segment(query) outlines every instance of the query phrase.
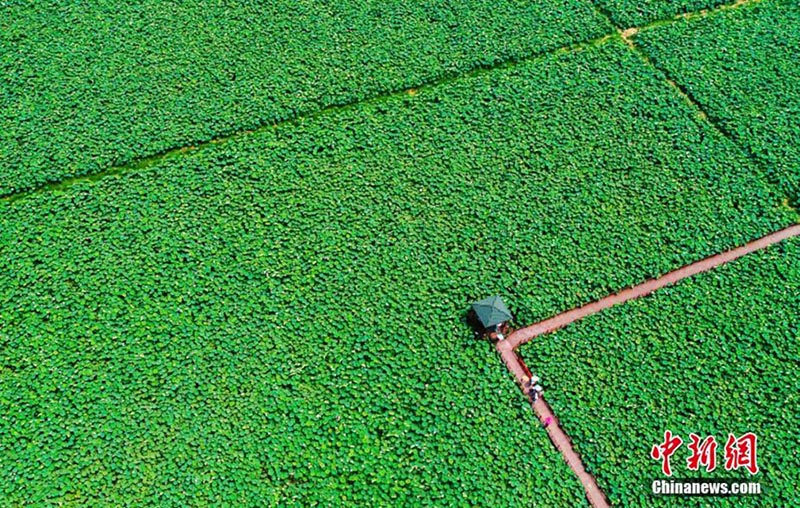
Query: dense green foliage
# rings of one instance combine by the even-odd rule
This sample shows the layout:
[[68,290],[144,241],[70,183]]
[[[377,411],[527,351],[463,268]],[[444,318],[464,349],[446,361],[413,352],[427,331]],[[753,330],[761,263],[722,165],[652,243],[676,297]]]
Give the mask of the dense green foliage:
[[48,182],[90,173],[166,150],[274,122],[331,105],[346,103],[384,92],[402,90],[466,70],[515,59],[604,35],[612,29],[587,0],[557,0],[549,2],[521,2],[514,0],[425,1],[299,0],[228,2],[103,0],[80,3],[60,0],[4,3],[0,17],[0,195]]
[[723,4],[730,3],[730,0],[594,0],[592,1],[606,13],[615,25],[621,28],[639,27],[654,21],[671,19],[679,15],[716,7]]
[[[800,505],[796,481],[800,465],[797,434],[800,402],[800,327],[796,316],[800,315],[800,240],[792,239],[651,295],[604,311],[522,348],[530,366],[545,380],[547,397],[598,483],[615,506],[656,506],[660,504],[708,506],[708,498],[656,500],[649,495],[650,481],[663,477],[659,462],[649,458],[650,447],[663,441],[664,430],[671,430],[686,442],[672,458],[673,477],[741,478],[762,483],[762,496],[713,499],[714,506],[748,506],[781,507]],[[758,472],[754,477],[744,470],[725,472],[723,448],[729,432],[737,436],[750,431],[758,436]],[[690,432],[703,436],[714,435],[719,443],[717,471],[694,473],[686,468]]]
[[739,144],[751,153],[766,167],[769,176],[794,203],[800,203],[800,80],[798,57],[800,53],[800,3],[793,1],[766,0],[756,4],[722,12],[706,18],[662,26],[641,33],[637,41],[658,66],[663,69],[696,100],[712,119]]
[[195,150],[140,170],[0,204],[0,447],[0,495],[11,503],[68,501],[73,505],[200,505],[224,501],[241,505],[469,505],[572,506],[584,499],[580,488],[554,450],[487,345],[473,341],[462,320],[469,301],[497,292],[509,296],[523,322],[546,316],[770,231],[793,220],[777,206],[778,199],[733,145],[694,116],[690,107],[618,40],[591,49],[564,53],[398,96],[339,109]]

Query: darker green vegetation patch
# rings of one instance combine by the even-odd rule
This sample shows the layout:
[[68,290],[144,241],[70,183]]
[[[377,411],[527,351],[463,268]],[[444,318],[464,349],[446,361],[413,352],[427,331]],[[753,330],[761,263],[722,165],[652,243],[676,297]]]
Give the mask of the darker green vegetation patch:
[[800,51],[800,4],[794,1],[766,0],[756,4],[722,12],[706,18],[662,26],[641,33],[636,40],[655,63],[691,95],[715,122],[740,145],[753,155],[766,170],[771,181],[776,183],[794,205],[800,204],[800,67],[797,62]]
[[376,2],[358,0],[316,1],[180,2],[99,0],[89,4],[51,0],[39,2],[14,2],[3,6],[0,18],[0,195],[26,190],[42,184],[93,173],[171,149],[282,120],[333,105],[353,102],[378,94],[415,87],[429,81],[595,38],[609,32],[611,27],[594,12],[588,0],[558,0],[547,2],[491,1],[486,0],[405,2],[396,0]]

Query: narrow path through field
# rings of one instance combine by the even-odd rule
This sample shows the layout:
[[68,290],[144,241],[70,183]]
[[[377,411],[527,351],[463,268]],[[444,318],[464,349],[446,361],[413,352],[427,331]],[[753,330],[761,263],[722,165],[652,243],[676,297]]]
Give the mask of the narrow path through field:
[[[508,369],[512,373],[526,395],[528,391],[523,382],[525,376],[531,377],[530,371],[515,350],[520,345],[536,337],[556,330],[578,320],[617,304],[647,295],[656,290],[676,283],[681,280],[714,268],[728,262],[792,237],[800,236],[800,224],[796,224],[723,253],[717,254],[675,270],[655,279],[649,280],[633,287],[605,297],[597,301],[563,313],[530,326],[514,331],[504,340],[496,342],[496,348]],[[609,502],[598,486],[594,478],[585,469],[579,456],[572,447],[571,439],[562,428],[552,409],[542,396],[533,403],[533,409],[539,420],[545,427],[549,437],[581,482],[591,505],[596,508],[609,507]]]
[[[571,469],[577,476],[584,488],[588,500],[594,508],[607,508],[611,506],[598,486],[594,478],[585,469],[579,456],[572,446],[571,440],[561,427],[558,420],[547,402],[540,396],[533,404],[533,409],[537,417],[546,430],[550,439],[560,452]],[[522,388],[527,397],[528,391],[523,384],[523,376],[529,376],[530,373],[522,360],[512,349],[504,348],[498,348],[505,364],[515,377]]]
[[617,304],[641,297],[686,278],[713,268],[791,237],[800,236],[800,223],[770,234],[729,251],[714,255],[670,272],[658,278],[649,280],[633,287],[605,297],[599,300],[581,307],[568,311],[527,327],[517,330],[509,335],[507,339],[498,343],[498,349],[514,349],[536,337],[556,330],[585,317]]

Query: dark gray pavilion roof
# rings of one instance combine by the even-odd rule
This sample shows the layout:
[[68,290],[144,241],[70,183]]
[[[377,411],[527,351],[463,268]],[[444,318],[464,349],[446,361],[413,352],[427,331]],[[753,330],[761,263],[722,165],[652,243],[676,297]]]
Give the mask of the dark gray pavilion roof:
[[479,320],[484,327],[488,328],[512,319],[513,317],[500,296],[492,296],[472,304],[472,308],[475,312]]

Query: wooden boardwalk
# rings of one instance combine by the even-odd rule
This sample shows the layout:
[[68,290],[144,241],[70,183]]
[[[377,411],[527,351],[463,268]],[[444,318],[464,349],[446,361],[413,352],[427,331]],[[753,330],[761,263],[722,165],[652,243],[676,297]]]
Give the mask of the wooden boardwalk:
[[[675,270],[655,279],[649,280],[628,289],[607,296],[597,301],[563,313],[527,327],[514,331],[504,340],[496,342],[495,346],[507,368],[514,376],[526,395],[528,391],[523,383],[523,378],[531,375],[529,370],[514,349],[538,336],[552,332],[587,316],[621,303],[647,295],[659,289],[676,283],[681,280],[712,269],[718,266],[792,237],[800,236],[800,223],[766,236],[729,251],[717,254]],[[587,472],[579,456],[572,446],[571,440],[561,427],[559,422],[552,409],[541,395],[533,405],[534,412],[543,426],[549,417],[550,423],[545,427],[549,437],[583,485],[588,500],[594,508],[605,508],[610,506],[609,502],[598,486],[593,476]]]
[[[571,440],[561,427],[558,420],[547,402],[540,396],[533,405],[533,409],[540,422],[544,425],[548,418],[552,419],[546,428],[549,437],[555,446],[560,452],[569,466],[579,479],[584,488],[587,498],[592,506],[596,508],[607,508],[611,506],[594,479],[585,469],[579,456],[572,446]],[[500,346],[506,344],[508,339],[497,343],[502,359],[521,387],[527,397],[528,391],[523,384],[523,376],[529,375],[529,371],[521,359],[512,348]]]
[[800,223],[768,235],[726,252],[714,255],[670,272],[658,278],[649,280],[628,289],[607,296],[599,300],[581,307],[568,311],[532,325],[518,330],[509,335],[506,341],[512,349],[536,337],[556,330],[585,317],[620,303],[644,296],[654,291],[673,284],[681,280],[711,269],[794,236],[800,236]]

